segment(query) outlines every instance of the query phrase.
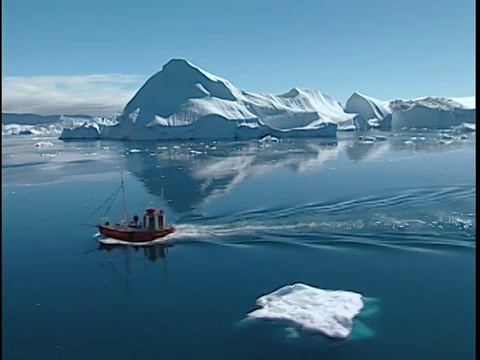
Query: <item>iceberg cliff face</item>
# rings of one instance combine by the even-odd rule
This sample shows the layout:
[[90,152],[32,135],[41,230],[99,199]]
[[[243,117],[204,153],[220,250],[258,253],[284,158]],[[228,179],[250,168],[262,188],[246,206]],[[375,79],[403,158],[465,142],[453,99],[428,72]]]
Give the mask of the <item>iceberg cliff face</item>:
[[348,113],[355,113],[359,115],[356,119],[356,127],[361,130],[365,130],[371,127],[376,127],[383,130],[387,130],[390,129],[391,125],[392,112],[388,102],[383,101],[355,92],[350,97],[347,101],[345,107],[345,111]]
[[[351,130],[355,129],[354,120],[356,114],[347,114],[340,103],[316,90],[295,88],[284,94],[279,95],[248,93],[237,88],[226,80],[210,74],[185,60],[176,59],[168,62],[163,69],[148,80],[126,106],[120,119],[120,123],[114,126],[100,127],[99,138],[129,140],[186,139],[213,139],[258,138],[268,135],[279,137],[301,137],[314,136],[335,137],[338,129]],[[80,129],[62,133],[62,139],[84,136],[80,132],[89,135]]]

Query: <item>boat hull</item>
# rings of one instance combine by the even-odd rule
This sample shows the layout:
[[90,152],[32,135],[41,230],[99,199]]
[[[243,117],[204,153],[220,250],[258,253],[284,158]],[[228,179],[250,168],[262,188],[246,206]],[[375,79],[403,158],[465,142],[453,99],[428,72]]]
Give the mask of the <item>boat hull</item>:
[[167,228],[159,230],[155,230],[119,229],[115,229],[100,225],[98,227],[100,233],[105,236],[111,238],[124,241],[133,242],[145,242],[154,240],[160,238],[164,237],[175,232],[177,230],[173,227]]

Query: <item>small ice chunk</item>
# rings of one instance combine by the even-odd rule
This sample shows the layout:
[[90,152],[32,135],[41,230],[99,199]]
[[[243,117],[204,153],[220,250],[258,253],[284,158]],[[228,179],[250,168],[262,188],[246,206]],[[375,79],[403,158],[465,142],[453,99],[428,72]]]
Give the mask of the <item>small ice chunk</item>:
[[258,140],[258,141],[262,143],[265,142],[279,142],[279,139],[273,136],[269,135],[268,135],[264,137]]
[[249,317],[258,319],[291,321],[304,329],[316,332],[320,332],[331,338],[346,338],[351,334],[354,317],[359,314],[364,306],[362,299],[362,295],[354,292],[335,290],[324,290],[300,283],[285,286],[267,295],[265,295],[257,299],[257,303],[261,308],[253,311],[248,314]]
[[359,141],[372,142],[376,141],[377,140],[375,136],[359,136],[358,139]]
[[55,145],[51,142],[49,141],[40,141],[35,144],[36,147],[45,147],[52,146]]

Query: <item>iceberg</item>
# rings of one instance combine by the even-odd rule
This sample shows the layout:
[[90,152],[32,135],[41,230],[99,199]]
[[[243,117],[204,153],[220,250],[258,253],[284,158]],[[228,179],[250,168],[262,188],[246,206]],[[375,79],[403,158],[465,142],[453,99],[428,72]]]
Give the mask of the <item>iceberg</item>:
[[[99,126],[112,125],[118,123],[115,118],[97,117],[86,115],[71,115],[67,116],[61,115],[57,115],[45,116],[33,114],[20,114],[2,113],[2,136],[13,135],[61,135],[63,132],[69,134],[70,130],[79,128],[84,130],[75,131],[78,135],[82,136],[82,132],[91,138],[96,138],[93,130],[99,131]],[[91,127],[95,129],[85,130]]]
[[445,129],[460,125],[463,123],[476,123],[476,109],[451,99],[430,97],[410,100],[396,100],[389,103],[392,110],[392,118],[391,129],[400,129],[405,127],[410,128],[432,128]]
[[47,147],[55,145],[52,142],[48,141],[41,141],[35,144],[36,147]]
[[372,127],[382,130],[387,130],[391,128],[392,111],[388,101],[383,101],[355,92],[350,96],[345,105],[345,112],[359,115],[355,118],[357,130],[366,130]]
[[452,131],[457,134],[462,133],[475,132],[476,130],[476,124],[474,123],[461,123],[461,124],[455,127],[454,127]]
[[457,98],[426,97],[408,100],[403,100],[399,99],[391,101],[383,101],[355,92],[347,101],[345,107],[345,112],[358,115],[354,122],[358,130],[366,130],[373,127],[382,130],[396,130],[404,128],[426,128],[430,129],[434,128],[443,129],[461,125],[463,123],[476,123],[475,97]]
[[283,287],[269,294],[262,296],[257,299],[257,304],[260,308],[249,313],[248,317],[257,319],[287,321],[292,322],[304,329],[314,332],[319,332],[331,338],[344,339],[351,335],[353,324],[353,320],[360,312],[364,306],[361,294],[349,291],[333,290],[324,290],[300,283]]
[[123,140],[217,139],[242,139],[261,138],[269,135],[277,138],[288,137],[335,137],[338,130],[355,130],[354,119],[356,115],[346,113],[341,103],[317,90],[295,88],[283,94],[278,95],[251,93],[239,89],[226,80],[211,74],[183,59],[172,59],[160,71],[147,80],[125,107],[117,125],[100,127],[98,134],[87,126],[69,130],[62,133],[61,139],[78,138],[95,138]]
[[65,140],[73,139],[152,140],[231,140],[272,138],[317,137],[336,137],[339,131],[366,130],[374,128],[381,130],[394,130],[408,128],[432,128],[445,129],[476,122],[475,97],[452,98],[430,97],[407,100],[384,101],[356,92],[352,94],[344,105],[316,89],[294,88],[283,94],[254,93],[241,90],[227,80],[212,74],[184,59],[172,59],[158,72],[149,78],[126,105],[121,114],[113,119],[105,119],[87,115],[76,115],[70,116],[2,113],[2,135],[27,134],[56,134],[61,132],[60,139]]
[[56,135],[60,134],[63,130],[62,126],[57,123],[46,124],[34,125],[28,125],[16,124],[12,123],[10,124],[2,124],[2,136],[15,135]]

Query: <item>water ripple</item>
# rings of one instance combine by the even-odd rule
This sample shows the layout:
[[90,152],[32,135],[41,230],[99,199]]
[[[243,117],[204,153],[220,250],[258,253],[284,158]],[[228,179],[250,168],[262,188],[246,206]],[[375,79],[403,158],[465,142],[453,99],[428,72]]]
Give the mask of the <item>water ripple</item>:
[[410,190],[384,197],[378,196],[357,198],[328,203],[313,203],[279,209],[256,209],[248,211],[208,217],[197,214],[185,217],[177,223],[178,231],[174,236],[175,241],[192,242],[208,242],[213,244],[229,246],[251,246],[258,245],[281,246],[299,246],[329,248],[344,248],[368,246],[415,250],[434,250],[468,248],[476,248],[476,227],[474,211],[466,213],[451,210],[452,204],[467,201],[473,208],[475,199],[475,185]]

